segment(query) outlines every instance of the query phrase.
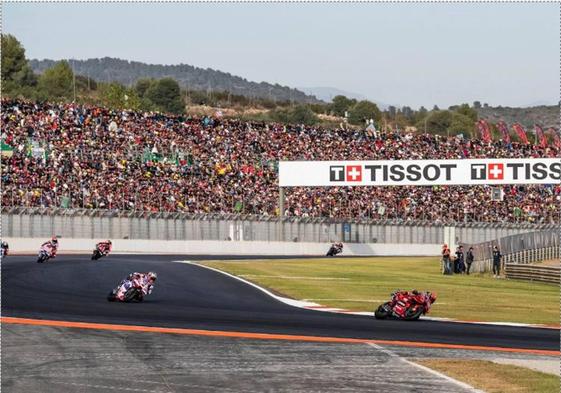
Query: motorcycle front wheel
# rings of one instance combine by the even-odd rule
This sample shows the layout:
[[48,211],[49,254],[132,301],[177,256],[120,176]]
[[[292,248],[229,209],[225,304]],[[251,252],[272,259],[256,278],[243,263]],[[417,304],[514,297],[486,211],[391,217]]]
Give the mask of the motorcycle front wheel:
[[390,302],[386,302],[378,307],[375,311],[374,314],[376,319],[384,319],[390,316],[391,312],[387,306],[389,303]]

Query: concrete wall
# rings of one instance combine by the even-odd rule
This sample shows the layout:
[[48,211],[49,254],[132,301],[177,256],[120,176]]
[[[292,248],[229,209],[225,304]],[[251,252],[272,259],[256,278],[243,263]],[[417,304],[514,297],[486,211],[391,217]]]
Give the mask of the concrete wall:
[[[182,241],[132,240],[114,239],[113,244],[114,253],[142,253],[165,254],[206,255],[325,255],[331,243],[277,242],[253,241],[238,242],[232,241]],[[356,244],[350,243],[344,245],[343,255],[402,256],[434,256],[439,255],[441,245],[437,244],[413,244],[369,243]],[[85,239],[59,238],[59,253],[91,253],[94,248],[95,243],[104,239]],[[41,244],[48,239],[45,238],[4,238],[9,244],[11,254],[33,254],[37,253]]]

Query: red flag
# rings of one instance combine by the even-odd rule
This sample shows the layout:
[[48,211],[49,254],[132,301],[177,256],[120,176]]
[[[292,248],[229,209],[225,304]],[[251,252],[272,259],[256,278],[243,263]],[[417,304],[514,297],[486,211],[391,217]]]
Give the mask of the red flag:
[[552,127],[548,129],[548,132],[552,134],[553,138],[553,142],[554,146],[558,149],[561,149],[561,139],[559,133]]
[[542,148],[546,148],[548,144],[547,139],[544,133],[542,128],[537,124],[536,125],[535,123],[534,128],[536,135],[536,142],[539,142],[539,144]]
[[486,120],[481,119],[476,123],[479,130],[481,134],[481,138],[484,142],[488,143],[492,141],[491,136],[489,125],[484,121]]
[[511,142],[511,140],[508,128],[505,122],[503,121],[499,121],[501,122],[497,123],[497,126],[500,131],[502,135],[502,139],[506,144],[510,144]]
[[512,127],[518,136],[524,144],[529,144],[529,142],[527,138],[526,132],[522,126],[518,123],[515,123]]

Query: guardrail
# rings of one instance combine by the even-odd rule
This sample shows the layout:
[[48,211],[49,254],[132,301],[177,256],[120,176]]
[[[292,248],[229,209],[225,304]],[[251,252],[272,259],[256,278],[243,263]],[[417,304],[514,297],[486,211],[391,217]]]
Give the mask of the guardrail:
[[507,263],[505,266],[505,274],[507,279],[516,279],[552,283],[559,285],[561,281],[561,268],[558,266],[550,266],[528,265],[512,263]]

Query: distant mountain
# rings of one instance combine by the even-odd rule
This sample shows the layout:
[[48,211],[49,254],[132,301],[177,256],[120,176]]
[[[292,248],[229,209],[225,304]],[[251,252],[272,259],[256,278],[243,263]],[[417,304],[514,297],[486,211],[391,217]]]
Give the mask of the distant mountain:
[[298,87],[298,89],[309,95],[312,95],[323,101],[327,102],[331,102],[334,97],[338,95],[342,95],[346,97],[351,99],[362,100],[369,100],[377,104],[381,110],[386,110],[390,105],[374,100],[372,100],[365,96],[361,94],[352,92],[345,91],[337,88],[331,87]]
[[[140,78],[157,78],[170,77],[176,80],[183,88],[206,91],[228,91],[234,94],[257,98],[267,98],[278,101],[292,101],[302,103],[318,103],[318,99],[299,90],[285,86],[263,82],[253,82],[241,77],[232,75],[228,73],[208,68],[204,69],[185,64],[173,65],[157,65],[106,57],[101,59],[73,60],[69,61],[76,74],[87,76],[101,82],[115,81],[129,86],[135,83]],[[47,59],[43,60],[32,59],[30,64],[35,73],[40,73],[54,65],[56,61]]]
[[360,100],[366,100],[365,96],[360,94],[346,91],[331,87],[298,87],[298,89],[309,95],[313,95],[319,99],[327,102],[331,102],[334,97],[338,95],[342,95],[348,98]]

